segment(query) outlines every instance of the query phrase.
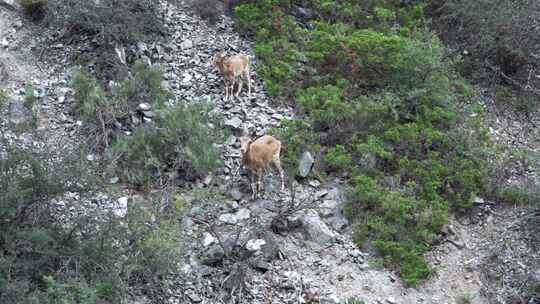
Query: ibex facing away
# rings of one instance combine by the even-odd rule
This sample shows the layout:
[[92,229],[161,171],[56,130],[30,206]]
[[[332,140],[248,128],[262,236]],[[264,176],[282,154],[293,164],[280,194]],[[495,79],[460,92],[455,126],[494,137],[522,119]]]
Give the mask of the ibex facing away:
[[273,137],[268,135],[264,135],[254,141],[249,137],[243,135],[240,139],[242,158],[242,164],[248,169],[249,173],[251,190],[252,190],[252,199],[255,199],[261,187],[262,177],[271,162],[274,164],[280,175],[281,183],[281,190],[284,191],[284,174],[280,162],[280,158],[281,142]]
[[251,94],[250,65],[250,61],[248,56],[243,54],[238,54],[230,57],[226,57],[223,51],[221,51],[213,57],[213,65],[224,75],[225,91],[225,98],[227,101],[232,94],[233,96],[234,86],[238,79],[238,90],[235,95],[237,98],[242,90],[243,82],[246,81],[248,85],[248,96],[252,95]]

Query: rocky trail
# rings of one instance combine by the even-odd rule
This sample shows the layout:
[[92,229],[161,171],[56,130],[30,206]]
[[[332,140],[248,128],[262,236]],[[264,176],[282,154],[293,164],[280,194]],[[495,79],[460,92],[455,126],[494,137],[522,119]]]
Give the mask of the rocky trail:
[[[286,193],[279,193],[276,175],[266,178],[267,190],[262,198],[252,201],[246,188],[246,179],[234,174],[240,154],[236,137],[244,127],[261,135],[284,119],[294,117],[292,108],[274,103],[265,91],[264,84],[252,68],[253,92],[249,98],[244,90],[240,97],[230,101],[223,100],[223,80],[210,62],[214,52],[224,49],[230,53],[243,52],[249,55],[257,66],[250,42],[234,31],[232,21],[226,17],[215,26],[209,26],[184,5],[174,6],[164,2],[162,8],[166,21],[167,41],[140,42],[126,51],[163,69],[166,84],[175,95],[193,102],[216,101],[216,111],[221,112],[233,134],[223,146],[224,168],[217,174],[197,183],[194,188],[218,187],[228,194],[218,201],[203,201],[193,198],[185,221],[186,241],[186,263],[181,276],[170,278],[173,282],[168,303],[346,303],[348,299],[355,298],[369,304],[418,303],[458,303],[459,299],[469,296],[471,304],[489,303],[483,268],[487,253],[486,249],[499,230],[512,224],[520,212],[509,208],[496,210],[489,203],[479,202],[474,215],[468,222],[452,218],[445,240],[431,252],[429,258],[436,270],[432,279],[417,288],[407,287],[394,272],[383,268],[375,255],[358,249],[352,240],[351,229],[341,207],[344,201],[344,185],[340,178],[322,182],[308,178],[289,186]],[[3,108],[0,126],[3,131],[8,121],[30,119],[22,106],[25,83],[31,83],[39,96],[38,115],[38,128],[47,132],[45,141],[59,149],[70,149],[78,141],[82,123],[73,118],[70,113],[71,92],[69,86],[71,69],[70,54],[91,52],[91,40],[72,45],[57,39],[62,33],[44,31],[25,20],[18,13],[0,8],[0,87],[6,90],[10,98],[10,105]],[[147,303],[141,294],[133,299],[132,303]],[[136,193],[125,190],[124,195],[135,201]],[[31,145],[40,140],[29,137],[25,141]],[[507,264],[518,264],[514,257]],[[26,133],[9,135],[25,137]]]

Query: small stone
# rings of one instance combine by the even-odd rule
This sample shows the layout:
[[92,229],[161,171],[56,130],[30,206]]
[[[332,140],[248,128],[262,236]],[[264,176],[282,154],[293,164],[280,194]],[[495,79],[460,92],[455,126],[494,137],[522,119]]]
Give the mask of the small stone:
[[276,113],[277,114],[273,114],[271,117],[276,120],[281,121],[283,119],[283,115]]
[[87,160],[90,161],[94,161],[96,160],[96,156],[93,154],[88,154],[86,157]]
[[128,197],[121,197],[115,202],[117,203],[113,206],[113,210],[112,211],[115,216],[120,217],[124,217],[127,215],[128,207]]
[[215,243],[217,240],[216,238],[209,233],[207,232],[206,231],[203,235],[203,239],[202,243],[204,247],[206,247],[210,245]]
[[117,176],[113,176],[115,177],[111,177],[109,180],[110,185],[111,184],[115,184],[118,183],[119,179]]
[[395,299],[392,297],[390,297],[386,299],[386,302],[390,304],[395,304],[397,303]]
[[155,117],[155,113],[152,111],[143,111],[142,113],[145,118],[151,118]]
[[262,246],[264,246],[266,243],[267,242],[263,239],[252,239],[247,242],[245,246],[247,250],[254,252],[257,251],[261,250]]
[[202,302],[202,299],[191,289],[186,292],[186,296],[189,298],[192,303],[198,303]]
[[140,111],[147,111],[151,110],[151,105],[148,103],[141,103],[137,106],[137,110]]
[[193,42],[191,40],[187,39],[183,41],[180,46],[182,50],[187,50],[192,48],[193,46]]
[[310,182],[309,180],[309,185],[315,188],[318,188],[320,186],[320,182],[317,180],[311,180]]
[[144,52],[148,49],[147,45],[143,42],[139,42],[137,43],[137,47],[139,51],[140,52]]
[[229,213],[220,215],[219,220],[223,222],[228,224],[235,225],[239,222],[243,220],[249,219],[251,215],[249,210],[245,208],[243,208],[239,210],[234,214]]
[[251,214],[249,210],[245,208],[241,208],[236,214],[236,218],[239,220],[242,220],[249,219]]
[[225,257],[225,254],[223,249],[220,245],[216,244],[212,244],[209,248],[204,254],[201,260],[201,261],[203,265],[212,266],[212,267],[217,265],[221,263]]
[[203,183],[205,186],[209,186],[211,183],[213,179],[213,178],[212,174],[207,175],[204,179],[203,182]]
[[240,201],[242,199],[243,195],[238,187],[233,187],[229,192],[230,196],[236,201]]
[[131,120],[132,124],[136,126],[141,124],[141,120],[138,116],[137,118],[137,115],[131,115]]
[[271,264],[266,261],[260,257],[257,257],[249,261],[249,263],[253,268],[262,272],[265,272],[271,269]]
[[233,214],[227,213],[228,214],[223,214],[219,216],[219,220],[224,223],[233,225],[237,224],[237,221]]
[[231,128],[234,130],[239,130],[242,124],[242,120],[241,119],[237,117],[234,117],[230,119],[225,121],[224,125]]

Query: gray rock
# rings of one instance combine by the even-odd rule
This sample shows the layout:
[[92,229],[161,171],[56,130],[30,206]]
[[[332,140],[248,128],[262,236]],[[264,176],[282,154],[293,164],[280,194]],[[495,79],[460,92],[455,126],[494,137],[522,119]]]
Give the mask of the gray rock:
[[203,238],[202,243],[204,247],[208,247],[208,246],[217,242],[217,239],[209,233],[207,232],[206,231],[203,235]]
[[271,269],[271,264],[266,261],[261,257],[254,257],[249,260],[249,263],[251,266],[253,268],[260,271],[265,272]]
[[261,250],[261,249],[265,244],[266,246],[266,241],[263,239],[252,239],[248,241],[245,246],[247,250],[254,252]]
[[183,41],[180,45],[181,49],[183,50],[187,50],[193,48],[193,42],[191,40],[187,39]]
[[152,111],[143,111],[142,113],[145,118],[151,118],[155,117],[155,113]]
[[260,249],[264,258],[268,261],[273,260],[278,257],[279,249],[277,243],[273,234],[269,231],[262,229],[254,230],[250,238],[262,240],[266,243],[262,245]]
[[227,207],[234,211],[236,211],[239,207],[239,205],[237,201],[230,201],[226,202]]
[[202,302],[202,300],[200,296],[198,296],[194,290],[190,289],[191,290],[187,290],[185,294],[189,298],[192,303],[198,303]]
[[316,212],[312,210],[309,210],[306,215],[302,216],[300,220],[302,224],[303,233],[306,239],[314,242],[321,245],[327,245],[335,241],[335,235],[325,223],[324,223]]
[[192,83],[193,77],[192,75],[188,73],[184,73],[182,76],[181,84],[186,87],[190,87]]
[[137,47],[138,51],[142,53],[146,51],[148,48],[146,44],[147,43],[141,42],[137,42]]
[[212,244],[208,249],[203,255],[201,258],[201,261],[203,265],[210,266],[214,267],[221,263],[225,257],[225,253],[222,247],[218,244]]
[[96,156],[93,154],[88,154],[86,157],[87,160],[90,161],[94,161],[96,160]]
[[302,177],[306,177],[309,174],[314,163],[314,159],[309,151],[307,151],[302,154],[299,164],[298,171],[298,175]]
[[137,118],[137,115],[131,115],[131,120],[132,124],[136,126],[141,124],[141,120],[138,116]]
[[318,188],[320,186],[320,182],[319,181],[315,179],[315,180],[308,181],[310,182],[308,183],[311,187]]
[[314,14],[312,9],[302,7],[298,7],[297,10],[297,16],[300,18],[308,20],[309,19],[313,19]]
[[331,217],[327,220],[329,224],[334,230],[339,231],[340,231],[346,228],[349,224],[348,220],[339,212],[338,214]]
[[243,209],[238,210],[235,216],[236,217],[238,221],[249,219],[251,214],[249,210],[245,208],[241,208]]
[[112,211],[115,216],[120,217],[124,217],[127,215],[128,209],[128,197],[120,197],[112,207]]
[[230,195],[234,200],[239,201],[242,199],[243,195],[239,188],[237,187],[233,187],[229,192]]
[[220,215],[219,220],[225,223],[229,224],[234,225],[238,223],[243,220],[249,219],[251,215],[250,211],[246,208],[242,208],[235,213],[234,214],[230,213]]
[[15,6],[16,2],[15,0],[0,0],[0,7],[4,7],[11,10],[15,10]]
[[233,117],[233,118],[226,120],[224,124],[226,124],[224,125],[231,128],[234,130],[238,130],[240,129],[242,124],[242,120],[241,119],[237,117]]
[[276,120],[281,121],[283,119],[283,115],[276,113],[277,114],[273,114],[271,117]]
[[151,104],[147,103],[141,103],[137,106],[137,110],[140,111],[147,111],[151,110],[152,107]]

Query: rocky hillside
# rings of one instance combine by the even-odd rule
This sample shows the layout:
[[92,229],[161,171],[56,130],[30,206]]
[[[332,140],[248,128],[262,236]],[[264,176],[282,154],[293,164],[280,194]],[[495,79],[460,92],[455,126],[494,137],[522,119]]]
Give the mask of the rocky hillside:
[[[288,168],[299,177],[288,184],[285,192],[279,191],[277,174],[265,177],[266,191],[258,200],[251,200],[246,175],[236,172],[240,159],[238,137],[243,129],[249,129],[261,136],[295,114],[291,107],[273,101],[266,92],[265,84],[252,68],[254,90],[250,98],[245,93],[231,101],[224,101],[222,78],[212,65],[212,56],[221,49],[231,54],[241,52],[249,55],[255,68],[258,64],[250,41],[236,32],[232,20],[225,16],[215,25],[210,25],[198,17],[187,4],[173,4],[163,1],[159,9],[165,20],[165,39],[142,41],[126,48],[126,53],[160,68],[164,74],[163,84],[176,96],[194,103],[215,101],[215,111],[222,114],[231,135],[221,147],[223,166],[218,172],[193,182],[186,182],[180,187],[205,193],[220,192],[220,196],[186,194],[187,210],[182,222],[184,242],[182,272],[169,274],[164,303],[363,303],[494,303],[496,298],[519,294],[522,289],[540,284],[539,250],[526,240],[535,235],[519,220],[523,215],[520,208],[501,207],[478,198],[470,216],[452,216],[443,237],[427,257],[435,271],[429,280],[417,287],[407,286],[392,269],[384,268],[380,257],[370,248],[358,249],[352,238],[351,226],[343,211],[346,195],[346,181],[339,177],[317,179],[308,174],[315,161],[309,153],[304,154],[299,168]],[[70,151],[81,141],[84,123],[73,116],[73,92],[70,86],[74,56],[89,55],[96,51],[90,38],[71,41],[63,38],[64,32],[43,29],[24,18],[16,6],[14,11],[0,6],[0,86],[7,94],[9,102],[0,108],[3,118],[0,123],[3,136],[20,140],[30,147],[49,146],[58,151]],[[98,199],[104,207],[112,207],[119,216],[125,215],[131,205],[145,202],[145,195],[122,184],[114,176],[108,180],[114,191],[103,188]],[[37,129],[45,132],[46,138],[33,137],[28,131],[19,133],[7,130],[10,124],[22,124],[31,120],[37,114]],[[29,83],[34,89],[39,102],[30,110],[24,107],[25,87]],[[152,303],[155,299],[134,290],[128,303]],[[90,162],[99,161],[99,156],[90,153],[85,156]],[[69,194],[65,199],[69,205],[78,198]],[[146,113],[144,117],[152,119],[152,113]],[[504,282],[500,290],[497,281]]]

